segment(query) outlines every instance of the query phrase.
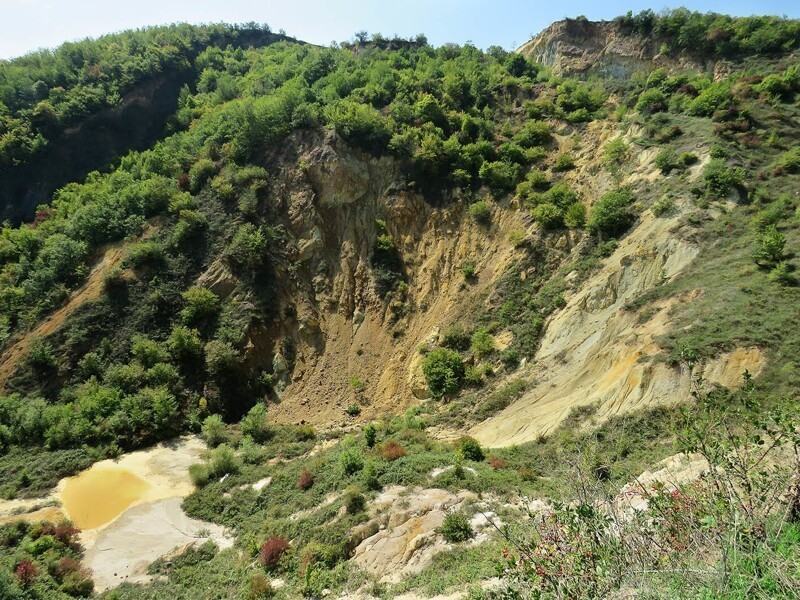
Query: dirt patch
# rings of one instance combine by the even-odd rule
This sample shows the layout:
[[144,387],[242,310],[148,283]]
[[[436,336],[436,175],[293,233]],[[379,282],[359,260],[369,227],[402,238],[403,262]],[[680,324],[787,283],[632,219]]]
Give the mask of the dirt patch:
[[93,573],[96,590],[101,591],[114,587],[124,582],[143,583],[153,579],[147,573],[148,565],[160,557],[176,549],[212,540],[222,549],[231,547],[233,542],[222,527],[189,518],[181,508],[182,498],[169,498],[136,506],[127,511],[99,534],[93,544],[87,548],[83,562]]

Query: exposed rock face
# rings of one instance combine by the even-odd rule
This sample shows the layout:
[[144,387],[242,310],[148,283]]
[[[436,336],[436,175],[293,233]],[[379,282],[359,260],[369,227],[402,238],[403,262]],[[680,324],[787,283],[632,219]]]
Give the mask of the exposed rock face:
[[[364,525],[365,539],[356,547],[353,559],[360,567],[385,582],[399,582],[409,574],[418,572],[430,564],[435,554],[450,547],[435,530],[442,525],[448,511],[458,510],[467,500],[474,500],[478,497],[474,493],[463,491],[456,494],[440,489],[418,489],[405,495],[406,489],[399,486],[388,488],[375,500],[373,510],[382,511],[391,509]],[[477,544],[486,541],[491,526],[490,519],[497,525],[499,521],[491,514],[477,513],[470,523],[477,535],[469,543]]]
[[[296,135],[287,142],[282,170],[276,177],[275,213],[284,217],[284,225],[292,240],[286,249],[292,268],[277,271],[279,296],[275,322],[250,329],[251,352],[247,359],[254,371],[265,370],[286,384],[280,391],[281,401],[269,410],[281,422],[342,423],[347,406],[359,404],[362,418],[374,418],[387,411],[398,412],[428,395],[417,348],[468,306],[477,304],[481,294],[492,287],[517,253],[508,239],[509,230],[526,228],[523,213],[496,209],[490,226],[476,224],[467,214],[468,203],[451,197],[443,206],[433,206],[416,188],[405,186],[399,164],[390,157],[378,158],[352,148],[335,134],[307,136]],[[382,221],[401,258],[404,283],[383,297],[376,288],[373,254],[376,238],[383,233]],[[461,267],[466,263],[473,263],[480,276],[465,285]],[[218,273],[208,273],[208,281],[222,283]],[[348,384],[356,376],[362,385]]]
[[594,22],[582,19],[567,19],[553,24],[516,50],[517,51],[551,68],[555,74],[582,74],[590,72],[612,78],[628,78],[634,71],[650,70],[660,66],[680,66],[700,70],[713,70],[714,61],[706,62],[689,57],[682,57],[677,61],[659,54],[660,40],[656,37],[623,33],[617,23],[606,21]]

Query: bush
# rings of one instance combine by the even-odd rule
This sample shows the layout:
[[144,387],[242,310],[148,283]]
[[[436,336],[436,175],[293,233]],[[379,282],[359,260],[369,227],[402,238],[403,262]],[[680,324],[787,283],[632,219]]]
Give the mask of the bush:
[[786,241],[785,236],[779,232],[775,225],[769,225],[764,231],[757,235],[755,242],[755,247],[752,255],[753,259],[757,264],[770,267],[778,264],[783,257],[783,252]]
[[272,571],[276,570],[284,554],[289,550],[290,546],[289,541],[285,538],[281,536],[275,536],[268,539],[261,547],[258,558],[258,562],[268,571]]
[[347,514],[354,515],[364,511],[366,507],[366,499],[362,492],[358,489],[354,488],[346,491],[344,495],[344,504]]
[[617,236],[629,228],[634,219],[634,215],[628,210],[631,202],[631,193],[627,190],[618,190],[605,193],[595,204],[590,211],[587,227],[590,232],[602,235]]
[[347,476],[351,476],[363,469],[364,463],[362,454],[356,448],[348,448],[341,453],[339,459],[343,473]]
[[209,483],[211,476],[208,465],[201,463],[191,464],[189,468],[189,475],[194,485],[198,487],[203,487]]
[[469,206],[468,211],[470,218],[481,225],[489,225],[491,221],[491,210],[488,203],[484,200],[479,200]]
[[652,211],[655,216],[660,217],[664,216],[672,212],[674,208],[674,203],[669,197],[665,196],[654,203],[651,208]]
[[487,162],[482,164],[479,170],[479,177],[496,193],[508,192],[514,189],[521,173],[519,164],[512,164],[502,161]]
[[166,350],[157,342],[150,339],[142,335],[138,334],[133,337],[132,342],[131,353],[136,360],[146,368],[150,368],[159,363],[165,363],[168,359],[168,355]]
[[227,474],[238,472],[240,465],[240,461],[231,447],[226,444],[222,444],[211,451],[208,465],[210,477],[221,477]]
[[247,600],[267,600],[272,598],[275,596],[275,592],[267,578],[262,573],[256,573],[249,578],[247,592]]
[[380,455],[382,459],[388,462],[391,462],[407,455],[407,451],[396,440],[388,440],[382,444],[379,450]]
[[301,473],[296,484],[296,488],[302,491],[306,491],[312,487],[314,483],[314,476],[308,470],[304,469]]
[[779,261],[770,272],[768,276],[769,280],[785,285],[792,285],[796,284],[796,279],[793,274],[791,265],[785,261]]
[[204,419],[201,429],[201,436],[207,444],[213,448],[228,441],[229,437],[226,426],[220,415],[216,414],[212,414]]
[[585,225],[586,219],[586,209],[583,203],[577,202],[568,207],[564,215],[564,223],[568,228],[573,229],[581,228]]
[[271,439],[274,433],[268,422],[268,417],[266,407],[260,402],[253,406],[243,418],[240,424],[243,435],[249,435],[255,441],[259,443],[263,443]]
[[200,190],[207,181],[216,175],[217,170],[214,162],[209,159],[199,159],[189,170],[188,175],[190,191],[195,194],[200,191]]
[[667,105],[666,98],[663,92],[656,88],[648,89],[641,93],[635,106],[636,111],[643,114],[651,114],[664,111],[667,109]]
[[213,378],[222,379],[231,375],[234,370],[241,362],[241,358],[238,353],[231,344],[217,340],[213,340],[206,344],[204,350],[206,357],[206,367],[209,373]]
[[464,542],[474,537],[474,532],[469,520],[465,514],[461,512],[449,512],[446,516],[442,525],[435,531],[442,535],[447,542],[452,543],[457,543]]
[[548,202],[543,202],[534,207],[531,212],[532,218],[544,228],[550,230],[561,228],[564,224],[563,211],[555,205]]
[[131,265],[134,269],[142,269],[146,267],[153,268],[161,268],[166,262],[166,256],[164,248],[161,244],[155,241],[140,241],[131,247],[126,258],[127,263]]
[[234,269],[243,270],[255,270],[263,266],[267,259],[269,247],[269,240],[262,227],[257,227],[250,223],[245,223],[238,228],[225,252],[228,261]]
[[220,307],[219,302],[219,298],[211,290],[201,287],[192,287],[185,291],[182,295],[187,304],[185,308],[181,311],[181,317],[184,323],[191,326],[217,315]]
[[197,360],[202,357],[204,349],[204,345],[197,330],[182,326],[176,326],[172,331],[167,341],[167,346],[172,357],[177,361],[182,361],[187,362]]
[[703,181],[705,185],[707,194],[719,198],[723,198],[727,196],[733,188],[742,186],[744,179],[744,169],[730,169],[722,159],[712,159],[705,167],[703,171]]
[[603,161],[607,169],[613,173],[617,173],[622,165],[627,159],[630,151],[628,144],[624,141],[622,137],[618,137],[608,143],[604,149]]
[[376,442],[376,437],[377,431],[375,425],[370,423],[364,428],[364,433],[365,443],[368,448],[373,448]]
[[524,148],[531,148],[537,146],[541,146],[549,142],[551,138],[551,134],[549,126],[545,122],[530,120],[525,122],[513,139],[518,144]]
[[470,346],[471,340],[463,325],[456,323],[447,327],[442,334],[442,338],[441,345],[446,348],[457,351],[466,351]]
[[465,436],[456,441],[456,449],[459,455],[466,460],[471,460],[476,462],[480,462],[484,460],[484,453],[479,443],[473,438]]
[[439,398],[456,392],[460,387],[464,374],[464,366],[462,358],[457,352],[443,348],[437,348],[428,353],[422,364],[422,369],[430,391],[434,398]]
[[471,342],[471,349],[474,355],[479,358],[482,358],[488,355],[495,351],[494,338],[485,330],[482,329],[477,331],[472,335]]
[[657,168],[664,174],[668,174],[681,166],[678,156],[675,152],[665,149],[660,152],[655,158],[654,163]]
[[553,166],[553,170],[557,172],[561,172],[570,170],[575,167],[575,158],[570,154],[566,153],[562,153],[557,156]]
[[470,262],[462,265],[461,271],[465,281],[469,281],[473,280],[476,276],[477,272],[474,264]]

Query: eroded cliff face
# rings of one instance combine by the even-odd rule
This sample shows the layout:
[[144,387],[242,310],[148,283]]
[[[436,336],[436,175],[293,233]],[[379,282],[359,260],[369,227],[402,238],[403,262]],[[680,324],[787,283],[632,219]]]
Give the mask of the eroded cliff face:
[[715,62],[711,57],[702,58],[683,56],[677,59],[662,55],[659,51],[661,41],[656,36],[644,36],[622,32],[619,25],[610,21],[595,22],[582,19],[566,19],[553,24],[517,49],[522,54],[549,67],[558,75],[596,74],[605,77],[621,79],[628,78],[635,72],[651,70],[661,66],[706,71],[713,71]]
[[[524,213],[494,207],[491,225],[479,225],[467,215],[468,200],[450,199],[442,206],[430,204],[419,191],[404,185],[399,165],[390,157],[377,158],[353,149],[333,134],[311,138],[294,137],[287,145],[275,178],[274,213],[285,215],[284,225],[292,240],[286,249],[288,265],[277,268],[275,322],[254,324],[249,332],[246,358],[253,371],[271,372],[279,401],[269,409],[278,421],[337,425],[350,419],[344,410],[351,405],[360,406],[362,418],[375,418],[387,412],[398,413],[428,395],[418,349],[427,339],[435,340],[439,329],[463,311],[477,310],[483,292],[492,287],[517,253],[507,233],[527,227]],[[385,231],[399,253],[403,281],[383,296],[376,285],[374,250],[376,239]],[[219,260],[197,281],[225,298],[236,290],[236,280]],[[473,263],[478,277],[466,283],[461,267]]]

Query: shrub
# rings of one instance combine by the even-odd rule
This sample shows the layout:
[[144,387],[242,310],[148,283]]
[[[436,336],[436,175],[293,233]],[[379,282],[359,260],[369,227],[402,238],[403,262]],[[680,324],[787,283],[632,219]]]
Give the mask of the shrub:
[[512,164],[502,161],[487,162],[482,164],[479,170],[479,177],[496,193],[508,192],[514,189],[520,174],[520,166],[517,164]]
[[718,198],[722,198],[728,195],[732,188],[742,186],[744,179],[744,169],[730,169],[722,159],[712,159],[705,167],[703,171],[703,180],[708,194]]
[[126,258],[127,263],[136,269],[142,269],[146,267],[155,268],[161,268],[166,262],[166,256],[164,248],[159,242],[153,241],[140,241],[131,247]]
[[428,353],[422,364],[422,369],[433,398],[439,398],[457,391],[461,384],[464,374],[464,367],[462,357],[457,352],[443,348],[437,348]]
[[58,360],[54,353],[52,345],[40,338],[35,338],[31,343],[28,351],[27,362],[34,368],[44,371],[49,372],[55,369],[58,365]]
[[473,334],[471,340],[471,349],[474,355],[479,358],[482,358],[488,355],[495,351],[494,338],[486,330],[480,329]]
[[663,150],[655,157],[654,162],[655,166],[664,174],[668,174],[673,170],[678,169],[681,165],[677,154],[670,150],[666,149]]
[[661,90],[655,88],[653,89],[648,89],[641,93],[635,107],[635,110],[643,114],[651,114],[663,111],[667,109],[666,97]]
[[773,266],[780,262],[783,257],[783,252],[786,241],[785,236],[779,232],[775,225],[769,225],[764,231],[757,235],[755,242],[755,247],[752,255],[753,259],[757,264],[765,266]]
[[456,323],[447,327],[442,334],[442,338],[441,345],[446,348],[457,351],[466,351],[470,346],[470,337],[467,333],[463,325]]
[[265,405],[261,401],[251,408],[241,421],[241,430],[244,435],[249,435],[255,441],[259,443],[263,443],[269,440],[274,434],[272,429],[269,424],[267,412]]
[[559,172],[567,171],[573,169],[575,166],[575,158],[570,154],[566,153],[562,153],[557,156],[553,166],[553,170]]
[[250,223],[245,223],[238,228],[225,252],[226,257],[231,266],[240,270],[255,270],[263,266],[267,259],[269,247],[269,238],[262,227],[257,227]]
[[220,307],[219,302],[219,298],[211,290],[201,287],[191,287],[182,294],[183,298],[187,304],[185,308],[181,311],[181,317],[184,323],[191,326],[205,320],[217,315]]
[[375,447],[377,430],[373,423],[369,423],[364,430],[365,445],[369,448]]
[[258,558],[258,562],[268,571],[272,571],[276,570],[284,554],[289,550],[290,546],[289,541],[285,538],[281,536],[275,536],[268,539],[261,547]]
[[564,224],[563,216],[563,212],[560,208],[553,204],[548,202],[543,202],[534,207],[531,212],[532,218],[544,228],[550,230],[561,228]]
[[478,386],[482,385],[483,381],[484,369],[476,366],[468,365],[465,369],[465,373],[464,380],[467,385],[472,386]]
[[146,368],[150,368],[159,363],[167,362],[168,358],[167,351],[157,342],[137,333],[133,338],[132,343],[131,352],[134,358]]
[[461,512],[449,512],[446,516],[442,525],[435,531],[442,535],[447,542],[452,543],[457,543],[464,542],[474,537],[474,532],[469,520],[465,514]]
[[585,225],[586,219],[586,209],[583,203],[577,202],[568,207],[564,215],[564,223],[567,227],[572,229],[581,228]]
[[628,145],[620,136],[606,144],[604,150],[603,161],[607,169],[612,173],[616,173],[624,162],[627,160],[630,150]]
[[272,598],[275,596],[275,592],[267,578],[262,573],[256,573],[249,578],[247,590],[247,600],[267,600]]
[[357,404],[353,403],[348,406],[345,410],[345,412],[348,416],[355,417],[359,416],[361,413],[361,408]]
[[229,376],[240,363],[241,359],[238,353],[231,344],[217,340],[213,340],[206,344],[204,350],[206,358],[206,366],[211,376],[215,378],[219,379]]
[[304,469],[301,473],[296,484],[296,488],[302,491],[306,491],[312,487],[314,483],[314,476],[308,470]]
[[39,574],[38,568],[32,562],[25,560],[18,565],[14,572],[15,577],[23,589],[27,589],[33,586]]
[[474,263],[469,262],[462,265],[461,271],[465,281],[470,281],[474,279],[477,273]]
[[709,150],[709,157],[716,159],[723,159],[727,158],[728,154],[726,150],[722,147],[714,143]]
[[214,162],[209,159],[200,159],[191,167],[188,173],[189,185],[190,191],[195,194],[200,191],[200,190],[207,181],[216,175],[217,170]]
[[197,330],[189,328],[185,326],[176,326],[172,331],[167,341],[167,346],[172,357],[177,361],[190,361],[199,359],[203,355],[204,345]]
[[391,462],[407,455],[407,451],[396,440],[388,440],[382,444],[379,451],[381,458],[386,461]]
[[777,282],[783,285],[793,285],[796,283],[796,279],[792,273],[792,267],[788,262],[780,260],[770,272],[768,276],[769,280],[772,281]]
[[211,476],[208,465],[201,463],[191,464],[189,468],[189,475],[194,485],[198,487],[203,487],[209,483]]
[[800,148],[793,148],[782,155],[778,164],[786,173],[795,173],[800,172]]
[[545,122],[530,120],[525,122],[513,139],[516,143],[525,148],[531,148],[537,146],[541,146],[549,142],[551,138],[551,134],[549,126]]
[[367,387],[366,383],[357,375],[354,375],[349,378],[348,383],[351,389],[358,393],[361,393],[365,391]]
[[489,464],[492,469],[497,470],[501,470],[507,468],[507,461],[501,457],[495,456],[489,456]]
[[488,225],[491,221],[491,210],[488,203],[484,200],[480,200],[471,204],[468,209],[469,216],[476,222],[482,225]]
[[456,449],[459,455],[466,460],[471,460],[476,462],[480,462],[484,460],[484,453],[479,443],[472,437],[465,436],[456,441]]
[[211,447],[215,447],[228,441],[229,437],[226,426],[220,415],[216,414],[212,414],[204,419],[201,429],[201,435],[205,442]]
[[356,448],[348,448],[340,454],[339,460],[343,473],[347,476],[351,476],[363,469],[364,463],[362,454]]
[[366,507],[366,498],[360,490],[361,489],[353,488],[347,490],[344,495],[344,504],[347,514],[354,515],[364,511]]
[[672,212],[674,208],[674,203],[669,197],[665,196],[656,201],[652,206],[651,209],[654,215],[658,217],[664,216]]
[[633,221],[634,217],[628,208],[631,202],[631,193],[627,189],[608,192],[601,197],[591,209],[587,226],[590,232],[604,235],[615,236],[625,231]]
[[209,474],[213,477],[220,477],[232,473],[236,473],[239,469],[240,465],[240,461],[231,447],[226,444],[222,444],[211,451],[209,459]]

